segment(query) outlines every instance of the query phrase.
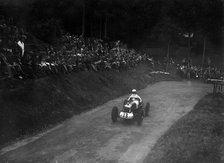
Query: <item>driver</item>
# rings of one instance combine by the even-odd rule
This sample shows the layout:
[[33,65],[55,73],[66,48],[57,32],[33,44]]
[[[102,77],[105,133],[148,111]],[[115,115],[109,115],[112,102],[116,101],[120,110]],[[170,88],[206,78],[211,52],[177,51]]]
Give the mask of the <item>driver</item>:
[[132,89],[132,93],[128,99],[128,101],[136,99],[139,100],[140,105],[142,103],[142,99],[141,98],[137,93],[136,89]]

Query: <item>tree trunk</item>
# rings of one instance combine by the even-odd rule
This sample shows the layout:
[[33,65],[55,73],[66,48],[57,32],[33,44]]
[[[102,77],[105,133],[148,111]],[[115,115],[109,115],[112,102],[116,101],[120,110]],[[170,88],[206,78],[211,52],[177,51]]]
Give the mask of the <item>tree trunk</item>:
[[104,38],[107,38],[107,30],[108,16],[107,11],[105,12],[105,16],[104,29]]
[[93,37],[94,37],[94,23],[90,21],[90,36]]
[[170,49],[170,41],[168,42],[167,53],[167,57],[166,55],[167,59],[166,68],[166,73],[168,70],[169,63],[170,59],[169,61]]
[[206,39],[204,38],[203,50],[202,63],[202,69],[204,66],[204,61],[205,57],[206,43]]
[[188,39],[188,46],[189,50],[188,55],[188,69],[190,66],[190,61],[191,47],[191,41],[190,43],[191,39],[190,41],[191,38],[191,34],[189,32]]
[[86,13],[85,8],[85,3],[83,4],[83,8],[82,21],[82,34],[83,38],[85,35],[85,13],[86,15],[85,11]]
[[102,15],[100,15],[100,34],[99,32],[100,36],[100,40],[102,37]]

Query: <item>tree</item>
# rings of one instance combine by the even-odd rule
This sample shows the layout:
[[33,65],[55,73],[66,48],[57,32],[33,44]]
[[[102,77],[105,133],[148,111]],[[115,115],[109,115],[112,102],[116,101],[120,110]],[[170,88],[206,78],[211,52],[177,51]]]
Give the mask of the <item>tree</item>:
[[82,34],[81,34],[84,38],[85,34],[85,26],[86,22],[85,24],[86,9],[86,5],[85,0],[82,5],[82,12],[83,10],[82,15]]

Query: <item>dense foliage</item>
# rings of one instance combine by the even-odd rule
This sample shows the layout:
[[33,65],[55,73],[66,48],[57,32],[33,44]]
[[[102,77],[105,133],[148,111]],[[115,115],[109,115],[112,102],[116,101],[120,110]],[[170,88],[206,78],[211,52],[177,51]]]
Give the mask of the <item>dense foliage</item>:
[[[1,13],[16,17],[17,17],[18,23],[34,33],[39,38],[46,41],[51,42],[63,32],[61,29],[76,34],[83,34],[88,37],[92,36],[101,38],[120,39],[126,42],[130,45],[138,47],[143,46],[143,42],[147,46],[156,44],[157,46],[166,44],[170,41],[173,43],[187,46],[183,36],[185,34],[194,33],[195,46],[201,46],[203,38],[205,38],[212,42],[212,44],[220,46],[222,36],[221,32],[222,26],[222,0],[173,0],[109,0],[53,0],[36,0],[28,1],[24,0],[16,1],[11,1],[3,0],[1,6]],[[46,38],[46,34],[51,37]]]

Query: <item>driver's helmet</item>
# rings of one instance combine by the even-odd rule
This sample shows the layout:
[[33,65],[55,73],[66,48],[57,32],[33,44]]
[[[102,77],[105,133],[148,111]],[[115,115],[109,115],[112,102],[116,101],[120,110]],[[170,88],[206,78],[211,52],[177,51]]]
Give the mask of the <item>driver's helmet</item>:
[[137,93],[136,89],[132,89],[132,93],[135,94]]

